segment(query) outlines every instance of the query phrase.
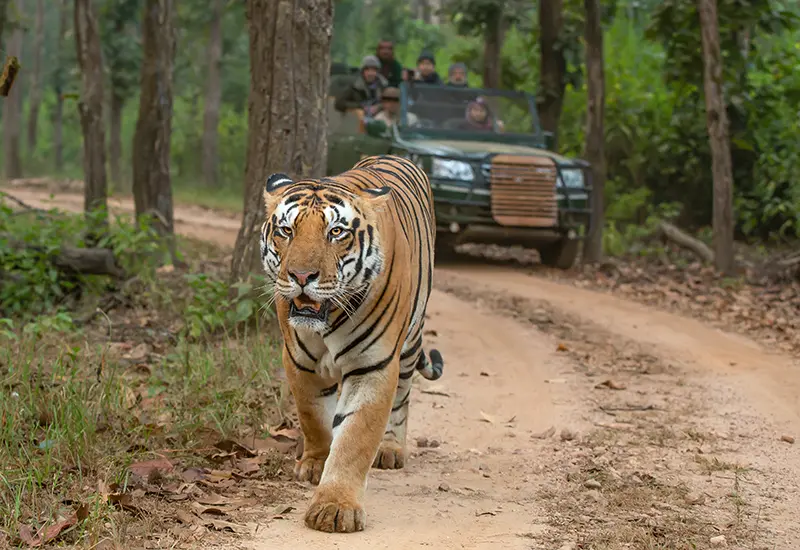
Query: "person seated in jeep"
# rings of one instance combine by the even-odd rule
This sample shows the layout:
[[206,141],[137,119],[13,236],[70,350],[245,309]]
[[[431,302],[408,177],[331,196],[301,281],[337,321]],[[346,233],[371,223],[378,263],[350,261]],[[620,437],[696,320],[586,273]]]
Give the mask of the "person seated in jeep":
[[367,55],[362,61],[359,75],[354,81],[351,86],[345,89],[337,98],[334,105],[338,111],[344,112],[350,109],[363,109],[366,115],[375,114],[380,107],[381,91],[388,86],[387,80],[378,72],[381,66],[379,59],[372,55]]
[[459,62],[450,65],[448,72],[448,80],[447,85],[456,87],[467,88],[469,87],[467,77],[467,69],[466,64]]
[[486,101],[483,97],[479,97],[467,104],[465,120],[459,125],[459,129],[467,131],[491,131],[494,129],[492,117],[489,107]]
[[[381,102],[382,110],[375,116],[373,120],[384,123],[387,128],[400,122],[400,90],[395,87],[388,87],[383,92],[381,98]],[[412,127],[418,125],[418,118],[414,113],[408,112],[406,120],[408,126]]]

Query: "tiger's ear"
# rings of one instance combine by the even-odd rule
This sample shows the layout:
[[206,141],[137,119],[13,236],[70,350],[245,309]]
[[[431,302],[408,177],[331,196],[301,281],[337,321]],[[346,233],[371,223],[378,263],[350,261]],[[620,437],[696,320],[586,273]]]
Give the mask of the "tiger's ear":
[[289,184],[294,183],[292,179],[287,175],[283,173],[274,173],[268,177],[265,186],[265,192],[270,194],[279,188]]
[[267,208],[269,210],[274,200],[273,193],[283,187],[294,183],[292,179],[287,175],[283,173],[274,173],[267,178],[263,194],[264,201]]
[[387,186],[377,188],[368,188],[363,190],[363,194],[370,204],[375,205],[381,205],[386,203],[391,198],[392,192],[391,188]]

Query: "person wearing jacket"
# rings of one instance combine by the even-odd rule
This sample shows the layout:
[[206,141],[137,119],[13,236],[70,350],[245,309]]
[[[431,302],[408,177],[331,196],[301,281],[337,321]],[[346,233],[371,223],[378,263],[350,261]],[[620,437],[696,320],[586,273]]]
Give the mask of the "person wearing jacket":
[[388,86],[387,80],[379,73],[381,65],[376,56],[368,55],[362,59],[360,74],[356,78],[351,86],[345,89],[337,98],[334,105],[337,110],[343,112],[349,109],[364,109],[365,114],[374,114],[380,107],[381,91]]
[[403,77],[403,68],[400,62],[397,61],[394,56],[393,43],[388,40],[381,40],[377,46],[376,55],[381,64],[380,73],[388,82],[388,86],[395,87],[399,87]]
[[424,83],[442,85],[443,81],[442,80],[435,70],[435,59],[432,53],[426,50],[423,50],[417,60],[417,70],[415,76],[416,80]]
[[456,87],[467,88],[469,87],[467,79],[467,68],[465,64],[458,62],[450,65],[448,72],[448,80],[447,85]]

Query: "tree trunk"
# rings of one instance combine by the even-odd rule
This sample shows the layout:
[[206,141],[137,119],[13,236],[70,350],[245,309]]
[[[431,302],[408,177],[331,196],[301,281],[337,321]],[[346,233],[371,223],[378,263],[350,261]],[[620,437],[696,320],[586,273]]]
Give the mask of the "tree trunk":
[[492,8],[488,17],[486,33],[484,37],[484,54],[483,87],[489,89],[499,89],[501,86],[501,56],[505,33],[505,24],[502,4]]
[[28,157],[32,157],[35,151],[37,142],[38,118],[42,92],[41,61],[44,38],[44,0],[37,0],[35,26],[35,39],[33,57],[33,69],[31,75],[31,81],[30,100],[28,122],[28,134],[27,151]]
[[604,202],[604,188],[606,173],[606,165],[604,145],[604,124],[605,90],[603,46],[600,6],[599,0],[584,0],[586,16],[585,30],[586,62],[588,81],[587,121],[585,159],[591,164],[592,206],[592,218],[584,249],[584,261],[589,262],[601,261],[603,254]]
[[214,187],[219,185],[218,129],[221,98],[221,76],[222,38],[221,23],[223,8],[223,0],[213,0],[213,10],[210,28],[207,56],[208,62],[208,69],[206,77],[206,86],[203,138],[203,177],[207,186]]
[[539,5],[540,46],[541,50],[540,87],[538,97],[538,112],[542,129],[553,134],[553,148],[556,149],[559,121],[561,115],[565,88],[566,62],[559,40],[562,32],[563,24],[563,5],[562,0],[540,0]]
[[11,1],[7,0],[0,0],[0,46],[4,45],[3,39],[6,28],[8,15],[8,7]]
[[704,89],[708,131],[712,156],[713,188],[713,227],[715,262],[717,270],[727,275],[734,271],[734,256],[733,183],[728,121],[724,99],[722,62],[720,48],[716,0],[698,0],[698,9],[701,27],[704,71]]
[[66,70],[62,53],[66,47],[66,37],[69,20],[68,0],[61,0],[60,11],[58,46],[59,53],[58,62],[54,77],[55,83],[56,102],[53,121],[54,127],[53,132],[55,169],[59,174],[63,169],[63,110],[64,100],[63,96],[66,77]]
[[251,81],[248,115],[249,131],[245,181],[244,214],[232,261],[232,278],[245,279],[251,273],[262,273],[259,241],[264,209],[262,193],[267,177],[274,172],[285,172],[295,177],[319,177],[325,174],[327,151],[327,98],[329,77],[333,0],[248,0],[247,9],[249,25]]
[[142,25],[143,55],[141,71],[141,89],[138,118],[133,143],[133,190],[136,218],[149,217],[161,234],[168,239],[174,257],[174,230],[173,207],[170,173],[170,144],[173,97],[172,92],[172,75],[175,51],[174,0],[146,0]]
[[[84,208],[87,214],[97,210],[105,210],[107,206],[107,188],[105,139],[103,109],[103,84],[104,80],[99,29],[91,0],[75,0],[74,11],[74,29],[78,62],[82,76],[81,98],[78,105],[83,137],[84,191]],[[95,235],[101,227],[90,227],[90,235]]]
[[109,161],[111,180],[118,187],[121,183],[121,173],[120,164],[122,153],[122,141],[121,137],[122,115],[125,100],[117,93],[112,89],[110,105],[110,112],[109,129],[110,133],[109,142]]
[[[20,150],[21,115],[22,101],[24,92],[21,79],[17,79],[8,96],[3,103],[3,120],[2,124],[3,132],[5,164],[5,174],[7,179],[12,179],[22,177],[22,166]],[[13,4],[18,17],[10,38],[6,45],[4,53],[21,58],[23,37],[23,30],[20,21],[23,17],[21,0],[17,0]]]

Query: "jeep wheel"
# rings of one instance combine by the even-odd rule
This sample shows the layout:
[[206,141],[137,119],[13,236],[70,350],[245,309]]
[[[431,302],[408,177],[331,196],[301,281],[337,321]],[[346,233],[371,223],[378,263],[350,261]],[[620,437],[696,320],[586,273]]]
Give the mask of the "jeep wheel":
[[435,243],[435,263],[438,264],[441,262],[451,262],[457,259],[457,252],[454,250],[457,244],[457,240],[452,233],[437,232]]
[[579,240],[575,239],[570,239],[565,237],[554,243],[538,247],[539,252],[542,264],[548,266],[564,270],[570,269],[574,264],[579,252]]

